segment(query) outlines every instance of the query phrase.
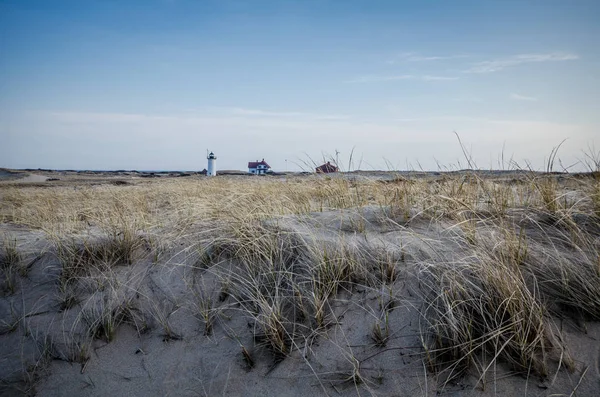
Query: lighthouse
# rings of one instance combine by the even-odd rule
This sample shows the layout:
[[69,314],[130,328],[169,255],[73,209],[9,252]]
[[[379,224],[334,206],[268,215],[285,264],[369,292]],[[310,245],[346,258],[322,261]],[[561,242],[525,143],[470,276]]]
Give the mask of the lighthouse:
[[212,151],[207,157],[208,162],[207,175],[208,176],[216,176],[216,160],[217,158]]

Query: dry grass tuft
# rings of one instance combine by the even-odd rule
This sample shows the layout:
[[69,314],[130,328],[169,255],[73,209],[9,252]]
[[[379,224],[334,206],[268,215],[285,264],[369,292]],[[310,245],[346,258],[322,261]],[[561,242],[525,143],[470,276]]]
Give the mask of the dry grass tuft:
[[3,293],[14,294],[16,290],[16,283],[17,276],[23,274],[22,257],[17,247],[17,242],[16,238],[11,238],[8,236],[4,236],[0,250],[0,268],[2,271],[2,277],[0,278],[0,282],[2,282],[2,287],[1,289]]
[[427,309],[425,314],[430,338],[423,341],[430,367],[437,372],[447,372],[448,380],[461,375],[473,364],[482,375],[489,369],[489,363],[479,361],[479,357],[486,355],[494,360],[500,357],[510,364],[516,370],[526,373],[533,372],[545,376],[548,372],[544,352],[551,347],[549,336],[551,329],[545,320],[545,310],[536,297],[528,288],[521,272],[508,264],[498,261],[496,257],[474,259],[471,263],[450,263],[446,265],[438,265],[436,269],[427,269],[430,293],[426,305]]

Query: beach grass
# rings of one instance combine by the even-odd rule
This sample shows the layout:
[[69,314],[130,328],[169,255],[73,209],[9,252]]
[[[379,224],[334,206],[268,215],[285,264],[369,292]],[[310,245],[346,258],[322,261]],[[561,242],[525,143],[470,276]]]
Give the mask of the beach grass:
[[[483,385],[496,365],[505,365],[513,371],[547,378],[557,366],[574,372],[576,359],[556,325],[565,318],[600,319],[600,182],[595,174],[563,175],[522,171],[495,175],[468,171],[437,174],[341,174],[332,176],[177,178],[120,185],[106,184],[71,187],[2,186],[0,222],[42,231],[49,242],[48,251],[55,262],[55,295],[61,312],[78,312],[72,331],[81,326],[87,338],[113,342],[121,325],[134,325],[140,335],[154,327],[168,342],[184,337],[173,327],[171,317],[184,308],[196,318],[205,337],[212,338],[219,329],[238,341],[243,359],[250,371],[260,359],[251,351],[262,350],[276,364],[299,352],[321,385],[325,376],[313,370],[308,353],[318,341],[331,337],[341,325],[340,313],[355,307],[365,312],[366,338],[374,349],[395,349],[396,320],[392,320],[395,307],[409,304],[418,311],[417,355],[432,376],[444,386],[471,373]],[[4,296],[17,295],[23,259],[17,238],[9,233],[4,237],[0,252]],[[180,274],[184,284],[179,292],[158,292],[151,275],[157,268]],[[343,348],[351,368],[347,377],[355,387],[371,387],[363,374],[361,358]],[[87,345],[71,333],[79,362],[88,359]],[[247,331],[229,328],[233,317],[245,318]],[[367,293],[377,297],[378,307],[372,307],[361,297]],[[253,347],[239,341],[243,331],[252,335]]]

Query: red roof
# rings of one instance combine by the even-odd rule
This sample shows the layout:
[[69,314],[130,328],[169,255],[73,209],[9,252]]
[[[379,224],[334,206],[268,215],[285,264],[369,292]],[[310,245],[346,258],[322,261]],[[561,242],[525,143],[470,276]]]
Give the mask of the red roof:
[[319,173],[329,173],[338,172],[339,168],[329,162],[318,167],[316,167],[316,172]]
[[248,164],[248,168],[256,168],[260,165],[263,165],[267,167],[265,168],[272,168],[265,162],[264,158],[262,161],[250,162]]

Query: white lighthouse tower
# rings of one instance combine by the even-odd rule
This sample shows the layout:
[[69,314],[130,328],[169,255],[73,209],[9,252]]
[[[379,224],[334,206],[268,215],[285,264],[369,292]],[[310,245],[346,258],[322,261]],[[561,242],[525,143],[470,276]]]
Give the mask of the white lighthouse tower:
[[211,153],[207,155],[208,165],[207,172],[207,176],[216,176],[216,160],[217,158],[212,151]]

